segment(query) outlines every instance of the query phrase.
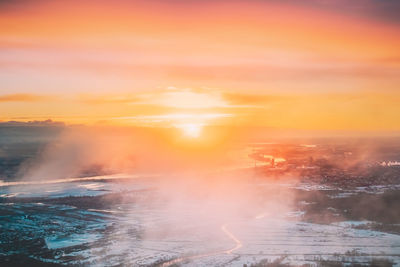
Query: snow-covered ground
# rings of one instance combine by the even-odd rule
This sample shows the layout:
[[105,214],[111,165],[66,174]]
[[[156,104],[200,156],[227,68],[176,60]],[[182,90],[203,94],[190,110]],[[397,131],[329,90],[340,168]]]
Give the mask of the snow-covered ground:
[[[189,266],[241,266],[267,259],[273,260],[285,256],[285,262],[296,265],[314,262],[321,259],[338,261],[367,263],[373,258],[383,258],[393,260],[396,264],[400,264],[400,236],[374,231],[353,229],[352,225],[364,222],[345,222],[325,225],[301,222],[293,219],[293,213],[289,213],[287,218],[273,219],[271,215],[257,216],[252,218],[212,225],[200,222],[196,225],[182,225],[176,222],[176,228],[172,229],[165,235],[156,235],[142,239],[133,238],[126,234],[133,225],[131,220],[121,223],[117,231],[111,235],[114,242],[100,249],[105,253],[96,259],[105,265],[118,263],[118,257],[114,257],[114,262],[106,255],[126,255],[123,260],[134,265],[145,265],[168,259],[175,259],[170,262],[167,261],[163,266],[168,266],[171,262]],[[146,214],[134,209],[132,213],[136,214],[138,222],[140,219],[157,221],[157,225],[171,224],[172,218],[157,215],[157,210]],[[159,221],[160,219],[169,221]]]
[[[284,262],[296,265],[324,260],[365,263],[374,258],[389,259],[400,266],[400,235],[357,229],[352,226],[369,223],[365,221],[346,221],[327,224],[315,224],[301,221],[304,212],[295,209],[282,211],[282,214],[273,213],[269,210],[261,211],[250,216],[210,216],[207,209],[201,210],[196,202],[180,203],[179,206],[166,208],[157,202],[139,201],[131,203],[122,203],[104,208],[80,208],[58,203],[48,204],[38,203],[20,204],[4,203],[0,204],[2,212],[0,227],[6,231],[13,231],[25,240],[36,238],[43,241],[36,246],[43,251],[39,253],[32,252],[32,256],[41,260],[59,263],[73,263],[97,266],[106,266],[122,264],[130,266],[142,266],[158,263],[165,267],[175,263],[187,266],[238,266],[249,265],[265,259],[273,260],[284,257]],[[149,199],[143,189],[151,189],[153,184],[144,180],[128,183],[104,182],[93,180],[84,180],[42,185],[23,185],[19,184],[0,187],[1,197],[5,198],[14,196],[21,197],[61,198],[68,196],[96,196],[114,192],[132,194],[139,199]],[[304,190],[322,190],[326,189],[307,185],[300,185]],[[18,254],[18,250],[4,249],[0,254],[8,252]],[[8,235],[3,233],[2,244],[6,243],[3,237]]]

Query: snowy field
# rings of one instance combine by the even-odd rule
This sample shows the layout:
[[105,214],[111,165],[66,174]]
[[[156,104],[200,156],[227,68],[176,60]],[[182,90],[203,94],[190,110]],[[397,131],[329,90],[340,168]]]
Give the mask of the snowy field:
[[[59,264],[82,264],[86,266],[110,266],[122,264],[128,266],[147,266],[151,265],[168,266],[175,264],[186,266],[248,266],[266,259],[273,261],[277,259],[292,265],[313,264],[322,260],[365,263],[377,258],[388,259],[400,266],[400,235],[369,230],[357,229],[353,227],[369,223],[365,221],[339,221],[321,224],[303,221],[304,211],[293,209],[286,209],[279,213],[275,210],[267,209],[247,212],[246,216],[226,216],[222,214],[212,215],[211,211],[195,202],[188,202],[166,207],[160,199],[153,200],[154,183],[143,179],[134,180],[127,183],[115,182],[111,179],[106,181],[94,179],[41,185],[27,185],[15,184],[0,186],[0,194],[3,200],[0,204],[1,231],[0,256],[25,255],[38,261]],[[117,194],[122,201],[114,202],[106,206],[96,203],[98,196],[106,198],[112,194]],[[310,185],[298,185],[305,190],[319,190]],[[83,204],[88,199],[95,204]],[[295,187],[292,185],[278,185],[282,186]]]

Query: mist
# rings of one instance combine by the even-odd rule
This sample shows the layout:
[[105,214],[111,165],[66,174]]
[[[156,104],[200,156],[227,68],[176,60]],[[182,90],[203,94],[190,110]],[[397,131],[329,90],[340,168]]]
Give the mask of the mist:
[[[350,251],[349,246],[371,254],[373,249],[360,231],[398,231],[398,199],[396,192],[398,168],[381,162],[398,160],[398,154],[393,151],[397,139],[347,138],[289,138],[270,137],[255,139],[252,133],[238,132],[222,132],[215,128],[204,129],[200,139],[187,138],[176,128],[102,127],[68,126],[42,146],[35,155],[24,162],[19,169],[16,180],[3,182],[1,192],[7,204],[26,209],[51,231],[44,237],[45,251],[69,251],[78,248],[84,253],[81,259],[70,257],[62,258],[64,262],[104,266],[115,265],[162,266],[185,265],[213,266],[223,264],[239,266],[255,264],[264,260],[301,263],[317,260],[306,255],[315,255],[315,244],[321,247],[324,259],[337,260],[332,254],[333,248],[339,249],[338,255],[360,255]],[[397,241],[373,234],[378,246],[395,246]],[[59,236],[52,225],[63,214],[69,214],[55,225],[71,224]],[[323,246],[317,242],[329,242]],[[352,237],[343,241],[344,236]]]
[[[54,183],[58,184],[58,189],[69,183],[107,181],[119,184],[122,189],[115,195],[111,195],[101,200],[103,203],[99,204],[104,212],[113,212],[107,204],[117,202],[124,211],[118,222],[118,228],[129,232],[135,225],[140,224],[140,243],[153,240],[178,239],[186,236],[198,238],[203,243],[198,253],[207,255],[211,250],[222,255],[231,253],[242,245],[237,235],[242,231],[236,228],[234,235],[230,229],[239,222],[253,221],[266,216],[283,217],[292,207],[293,195],[276,180],[258,181],[257,174],[244,168],[231,168],[243,160],[249,155],[242,154],[244,139],[225,138],[225,142],[218,141],[218,146],[205,147],[201,144],[196,144],[196,140],[177,140],[181,133],[163,131],[156,129],[143,129],[72,127],[65,130],[52,142],[45,146],[35,158],[23,164],[19,171],[20,180],[31,192],[46,191]],[[127,232],[108,236],[109,241],[117,245],[120,251],[129,250],[132,241]],[[142,207],[143,212],[150,212],[152,216],[144,216],[138,223],[137,206]],[[146,189],[142,197],[137,197],[137,183],[142,183]],[[181,257],[179,261],[187,258]]]

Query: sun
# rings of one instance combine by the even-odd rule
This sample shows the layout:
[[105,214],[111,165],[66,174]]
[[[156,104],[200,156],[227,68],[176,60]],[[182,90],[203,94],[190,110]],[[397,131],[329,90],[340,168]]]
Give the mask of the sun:
[[185,124],[181,124],[176,126],[180,129],[181,129],[184,135],[185,136],[191,138],[200,138],[203,126],[204,125],[197,123],[189,123]]

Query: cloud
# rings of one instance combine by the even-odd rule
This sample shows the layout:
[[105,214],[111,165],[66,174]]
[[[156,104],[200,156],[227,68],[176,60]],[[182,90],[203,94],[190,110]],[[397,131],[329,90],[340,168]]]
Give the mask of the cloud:
[[369,18],[385,21],[400,23],[400,18],[398,15],[400,11],[400,1],[396,0],[354,0],[350,1],[344,0],[316,0],[302,1],[286,0],[285,2],[292,4],[296,4],[305,5],[313,7],[322,9],[326,9],[332,11],[354,16],[363,16]]
[[169,113],[171,114],[148,115],[129,116],[123,117],[115,117],[116,120],[133,122],[138,125],[161,125],[166,124],[175,126],[180,125],[190,124],[205,125],[209,125],[211,122],[234,117],[234,114],[224,113],[202,113],[198,114],[194,113]]
[[53,96],[49,96],[32,94],[9,94],[5,95],[1,95],[0,98],[0,102],[36,102],[47,101],[55,99]]
[[87,104],[125,104],[136,103],[140,101],[140,97],[136,96],[126,95],[100,95],[102,96],[94,95],[82,95],[78,97],[80,101]]
[[50,120],[52,119],[48,119],[46,120],[39,120],[21,121],[11,121],[1,122],[0,120],[0,127],[6,126],[57,126],[61,127],[65,126],[64,122],[56,121]]
[[82,95],[78,96],[78,100],[86,104],[126,104],[149,105],[161,106],[182,109],[205,109],[219,107],[225,107],[226,104],[219,94],[219,92],[213,92],[208,90],[200,89],[184,88],[182,89],[171,86],[166,88],[152,91],[133,94],[105,95],[97,95],[93,94],[89,95]]
[[253,106],[264,105],[284,100],[284,98],[288,98],[289,97],[285,97],[276,95],[269,95],[253,94],[231,93],[224,93],[223,97],[228,103],[232,105],[247,106]]

